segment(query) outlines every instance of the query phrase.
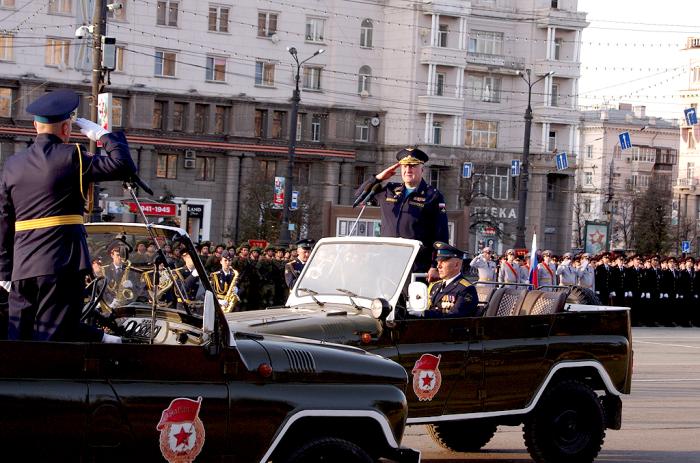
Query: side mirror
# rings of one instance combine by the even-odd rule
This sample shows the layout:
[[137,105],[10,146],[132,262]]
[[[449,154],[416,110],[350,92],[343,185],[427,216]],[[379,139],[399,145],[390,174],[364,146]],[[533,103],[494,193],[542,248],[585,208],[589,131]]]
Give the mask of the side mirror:
[[428,297],[427,286],[423,283],[414,281],[409,284],[408,289],[408,314],[413,315],[422,316],[424,311],[428,308]]
[[214,331],[215,318],[216,314],[216,307],[213,292],[206,290],[204,297],[203,322],[202,330],[203,332],[203,342],[207,342],[211,337]]

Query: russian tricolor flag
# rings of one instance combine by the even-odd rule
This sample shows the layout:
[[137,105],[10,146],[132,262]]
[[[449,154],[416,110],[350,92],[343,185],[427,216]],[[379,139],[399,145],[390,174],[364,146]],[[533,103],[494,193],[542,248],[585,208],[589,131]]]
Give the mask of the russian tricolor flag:
[[535,290],[538,286],[538,275],[537,268],[538,264],[537,249],[536,238],[536,234],[537,233],[533,234],[533,239],[530,254],[530,266],[529,281]]

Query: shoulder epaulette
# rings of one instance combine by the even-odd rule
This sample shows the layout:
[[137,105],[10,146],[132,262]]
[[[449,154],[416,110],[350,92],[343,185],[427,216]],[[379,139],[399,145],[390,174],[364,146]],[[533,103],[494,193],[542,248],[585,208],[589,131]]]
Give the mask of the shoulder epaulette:
[[467,287],[471,286],[471,283],[467,280],[465,278],[461,278],[459,282],[462,285],[466,287]]

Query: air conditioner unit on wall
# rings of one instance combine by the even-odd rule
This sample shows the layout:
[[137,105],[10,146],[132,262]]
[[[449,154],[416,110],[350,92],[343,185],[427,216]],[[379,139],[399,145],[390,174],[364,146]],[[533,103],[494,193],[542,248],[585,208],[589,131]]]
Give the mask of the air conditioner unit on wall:
[[185,159],[189,160],[193,160],[196,159],[196,151],[191,149],[187,149],[189,150],[185,150]]
[[196,166],[196,160],[194,159],[185,159],[184,162],[184,168],[187,169],[194,169]]

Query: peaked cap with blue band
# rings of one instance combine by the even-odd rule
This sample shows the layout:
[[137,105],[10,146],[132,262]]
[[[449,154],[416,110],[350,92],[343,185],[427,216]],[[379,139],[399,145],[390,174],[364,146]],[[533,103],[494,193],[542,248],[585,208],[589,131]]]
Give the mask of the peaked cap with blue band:
[[80,101],[78,94],[71,90],[65,89],[61,89],[46,94],[38,98],[27,107],[27,112],[34,115],[34,120],[41,123],[54,123],[63,121],[69,119],[71,114],[78,106]]
[[434,247],[436,250],[436,259],[445,258],[451,258],[466,259],[466,253],[453,246],[452,246],[447,243],[438,241],[434,243]]

